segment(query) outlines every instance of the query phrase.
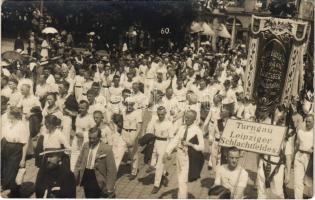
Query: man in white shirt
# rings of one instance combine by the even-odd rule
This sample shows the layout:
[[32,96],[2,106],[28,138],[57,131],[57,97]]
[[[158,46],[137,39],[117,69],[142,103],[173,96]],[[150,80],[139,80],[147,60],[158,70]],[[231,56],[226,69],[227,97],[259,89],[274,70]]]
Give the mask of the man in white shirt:
[[113,80],[113,85],[109,87],[108,92],[109,93],[108,98],[108,106],[109,110],[113,113],[118,113],[120,109],[119,110],[119,106],[122,100],[122,91],[125,89],[119,85],[120,81],[120,77],[118,75],[114,75]]
[[136,178],[138,172],[139,156],[138,143],[138,139],[140,135],[142,123],[142,115],[140,110],[135,110],[134,106],[135,104],[135,100],[131,97],[129,97],[125,99],[125,103],[126,109],[123,113],[123,124],[122,137],[126,143],[131,156],[132,164],[131,175],[130,173],[129,179],[132,180]]
[[295,199],[303,199],[304,185],[304,180],[306,172],[311,156],[313,152],[314,130],[313,131],[314,121],[314,115],[310,114],[306,116],[305,121],[305,130],[299,129],[297,135],[297,140],[296,145],[297,153],[295,154],[294,167],[294,191]]
[[139,89],[139,82],[133,82],[132,87],[133,93],[132,97],[134,98],[136,103],[135,106],[136,109],[145,109],[147,107],[148,103],[148,99]]
[[222,103],[223,105],[229,113],[229,116],[232,116],[234,112],[235,103],[237,102],[236,94],[235,93],[230,87],[231,87],[231,83],[230,80],[226,80],[224,83],[224,87],[225,89],[220,91],[220,95],[224,96],[223,97]]
[[[185,119],[186,125],[180,127],[175,137],[171,139],[166,149],[165,155],[163,160],[165,161],[170,158],[170,155],[176,148],[177,152],[176,156],[177,160],[177,166],[178,188],[179,188],[178,193],[178,198],[182,199],[187,198],[188,192],[188,178],[190,170],[197,170],[195,169],[190,169],[189,171],[189,166],[193,164],[189,162],[190,159],[188,155],[188,147],[192,147],[195,151],[202,152],[204,149],[204,141],[202,132],[200,128],[194,123],[196,119],[197,114],[194,110],[190,110],[185,113]],[[198,144],[194,144],[189,141],[196,136],[198,140]]]
[[163,159],[168,141],[172,136],[172,122],[165,118],[166,114],[166,110],[164,106],[159,106],[157,110],[158,119],[154,122],[153,121],[152,133],[156,136],[154,145],[153,154],[152,157],[156,157],[155,161],[156,161],[155,165],[156,167],[154,183],[154,187],[151,193],[154,194],[158,192],[160,188],[160,184],[162,179],[166,179],[166,178],[163,174],[164,170],[164,166]]
[[245,169],[241,166],[240,167],[238,163],[240,156],[240,150],[239,150],[235,147],[231,147],[228,152],[228,156],[227,159],[228,163],[220,166],[218,168],[215,179],[214,186],[222,186],[230,190],[232,199],[239,199],[244,197],[244,192],[246,187],[248,183],[248,174]]
[[166,89],[169,85],[169,82],[168,81],[164,81],[163,78],[163,72],[159,70],[159,71],[156,72],[156,79],[157,79],[153,84],[153,90],[159,90],[163,92],[164,94]]

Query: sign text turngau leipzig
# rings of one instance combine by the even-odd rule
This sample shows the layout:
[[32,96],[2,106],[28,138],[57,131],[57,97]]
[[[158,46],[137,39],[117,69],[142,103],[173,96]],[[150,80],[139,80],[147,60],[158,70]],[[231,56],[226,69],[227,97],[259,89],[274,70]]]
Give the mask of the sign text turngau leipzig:
[[287,128],[285,127],[265,124],[253,122],[237,120],[229,119],[227,122],[220,140],[220,146],[234,146],[240,149],[269,155],[279,155],[281,145],[285,135]]

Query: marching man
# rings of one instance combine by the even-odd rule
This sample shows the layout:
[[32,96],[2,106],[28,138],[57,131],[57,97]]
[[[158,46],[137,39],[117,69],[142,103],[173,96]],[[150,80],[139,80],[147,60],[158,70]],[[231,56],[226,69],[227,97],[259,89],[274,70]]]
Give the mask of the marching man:
[[166,119],[166,111],[165,107],[161,106],[157,108],[157,112],[158,118],[153,124],[153,128],[152,131],[155,136],[155,141],[154,145],[153,154],[156,154],[157,159],[156,162],[156,167],[154,183],[154,187],[151,193],[154,194],[158,192],[160,188],[160,184],[163,177],[162,177],[164,170],[164,166],[163,159],[168,141],[172,135],[172,122]]
[[136,110],[134,109],[135,101],[132,97],[127,97],[124,102],[126,107],[126,109],[123,113],[123,123],[122,138],[123,138],[127,145],[128,150],[130,153],[132,161],[132,165],[131,174],[129,178],[131,180],[135,179],[137,175],[138,171],[139,158],[138,141],[140,134],[142,122],[142,117],[141,110]]
[[298,130],[297,137],[296,145],[297,153],[295,154],[294,167],[294,191],[295,199],[303,199],[304,181],[304,177],[305,177],[309,162],[313,152],[313,143],[314,135],[313,137],[314,132],[313,128],[314,124],[314,116],[310,114],[308,114],[305,119],[305,127],[304,131],[303,129]]
[[177,165],[178,187],[178,198],[182,199],[187,198],[188,194],[187,188],[188,184],[188,181],[192,181],[198,179],[204,162],[202,155],[202,151],[204,150],[204,143],[203,134],[200,128],[194,123],[198,114],[193,110],[188,110],[185,114],[185,125],[181,126],[178,131],[174,138],[171,139],[166,149],[166,153],[163,160],[166,162],[166,159],[170,159],[171,154],[176,148],[177,152],[177,159],[176,163]]

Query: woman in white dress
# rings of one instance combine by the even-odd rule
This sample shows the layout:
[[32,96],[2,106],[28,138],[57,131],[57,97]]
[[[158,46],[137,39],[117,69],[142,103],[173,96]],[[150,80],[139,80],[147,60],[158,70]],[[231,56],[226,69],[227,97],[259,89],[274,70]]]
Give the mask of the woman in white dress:
[[48,58],[48,50],[50,47],[48,41],[46,39],[45,37],[41,45],[41,50],[40,55],[43,60],[47,60]]

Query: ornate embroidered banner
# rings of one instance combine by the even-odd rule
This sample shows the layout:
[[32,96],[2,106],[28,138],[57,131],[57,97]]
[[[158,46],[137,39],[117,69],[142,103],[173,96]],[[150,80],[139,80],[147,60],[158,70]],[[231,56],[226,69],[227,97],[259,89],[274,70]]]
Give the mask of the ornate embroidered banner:
[[[297,94],[301,84],[301,69],[303,66],[303,45],[307,40],[308,32],[308,23],[300,20],[284,19],[280,18],[252,16],[251,31],[251,37],[249,45],[247,64],[245,72],[245,84],[244,82],[245,95],[248,95],[256,100],[258,112],[272,113],[276,106],[291,98],[292,94]],[[296,88],[294,84],[298,84]]]

